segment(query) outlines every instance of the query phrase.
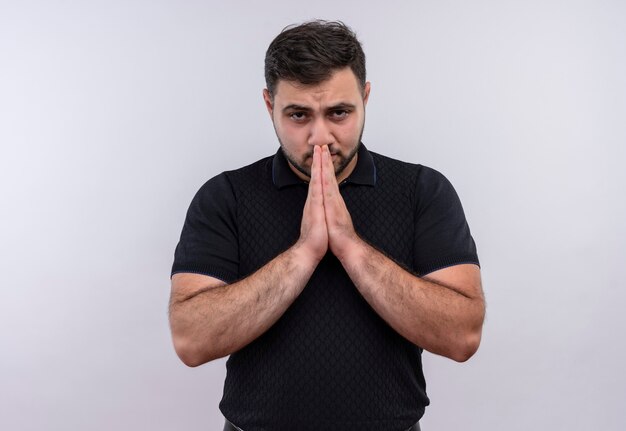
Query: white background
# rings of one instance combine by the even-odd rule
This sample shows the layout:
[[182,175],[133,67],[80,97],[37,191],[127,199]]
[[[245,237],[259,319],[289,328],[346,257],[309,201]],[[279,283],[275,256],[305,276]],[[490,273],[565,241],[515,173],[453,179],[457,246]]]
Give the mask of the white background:
[[285,25],[313,18],[342,19],[354,29],[364,44],[372,88],[364,140],[370,150],[439,169],[453,182],[462,200],[481,258],[488,311],[481,350],[465,365],[425,354],[425,370],[432,404],[422,422],[424,430],[622,430],[625,426],[623,404],[626,397],[624,330],[626,236],[625,232],[626,58],[626,5],[620,1],[273,1],[0,1],[0,268],[0,430],[219,430],[223,422],[218,409],[225,369],[223,360],[189,370],[174,356],[167,320],[170,266],[187,207],[200,184],[223,170],[241,167],[275,151],[278,144],[261,99],[264,50]]

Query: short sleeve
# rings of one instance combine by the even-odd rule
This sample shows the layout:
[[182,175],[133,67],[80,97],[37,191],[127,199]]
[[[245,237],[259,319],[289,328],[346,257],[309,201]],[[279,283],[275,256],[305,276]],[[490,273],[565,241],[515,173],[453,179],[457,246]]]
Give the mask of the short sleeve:
[[422,166],[418,174],[415,200],[416,204],[415,253],[415,269],[421,276],[439,269],[459,264],[468,263],[479,265],[475,242],[471,235],[460,200],[451,183],[439,171]]
[[225,173],[210,180],[202,186],[193,199],[188,210],[179,243],[176,248],[172,270],[172,274],[184,272],[197,273],[214,277],[229,283],[238,279],[239,254],[236,221],[236,199],[231,185]]

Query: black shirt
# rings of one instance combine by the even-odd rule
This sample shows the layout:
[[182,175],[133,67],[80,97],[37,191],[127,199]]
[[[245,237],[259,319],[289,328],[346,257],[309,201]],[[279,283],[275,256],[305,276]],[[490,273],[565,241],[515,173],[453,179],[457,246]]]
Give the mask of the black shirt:
[[[402,337],[380,318],[358,292],[340,263],[329,251],[320,263],[300,296],[268,331],[229,358],[223,399],[219,406],[226,417],[246,431],[271,430],[404,430],[419,420],[428,404],[421,364],[421,349]],[[297,241],[308,186],[291,171],[280,149],[277,154],[240,169],[220,174],[203,185],[191,203],[176,253],[172,272],[191,272],[209,275],[231,283],[252,273]],[[361,144],[355,169],[340,187],[357,233],[365,240],[414,274],[421,275],[449,266],[464,263],[478,264],[476,250],[457,194],[444,176],[428,167],[398,161],[369,151]]]

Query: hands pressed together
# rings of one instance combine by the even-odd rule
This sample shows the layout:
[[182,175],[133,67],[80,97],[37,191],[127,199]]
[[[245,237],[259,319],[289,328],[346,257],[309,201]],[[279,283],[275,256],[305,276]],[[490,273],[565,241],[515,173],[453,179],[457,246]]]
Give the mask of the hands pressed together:
[[354,229],[350,215],[340,192],[331,155],[328,146],[314,146],[312,167],[307,199],[304,207],[299,244],[307,250],[307,254],[319,262],[324,256],[329,248],[335,256],[342,260],[351,249],[360,239]]

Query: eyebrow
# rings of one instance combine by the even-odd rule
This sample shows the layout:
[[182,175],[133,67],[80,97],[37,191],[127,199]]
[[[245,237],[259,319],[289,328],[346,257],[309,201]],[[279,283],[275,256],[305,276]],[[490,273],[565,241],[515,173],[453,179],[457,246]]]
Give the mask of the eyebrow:
[[294,104],[290,104],[283,108],[282,111],[284,112],[292,110],[295,111],[311,111],[311,108],[305,106]]
[[[349,103],[345,102],[341,102],[327,108],[326,111],[332,111],[346,109],[356,109],[356,105]],[[309,112],[313,110],[309,107],[305,106],[296,104],[292,104],[285,106],[282,110],[283,112],[290,111],[305,111]]]

